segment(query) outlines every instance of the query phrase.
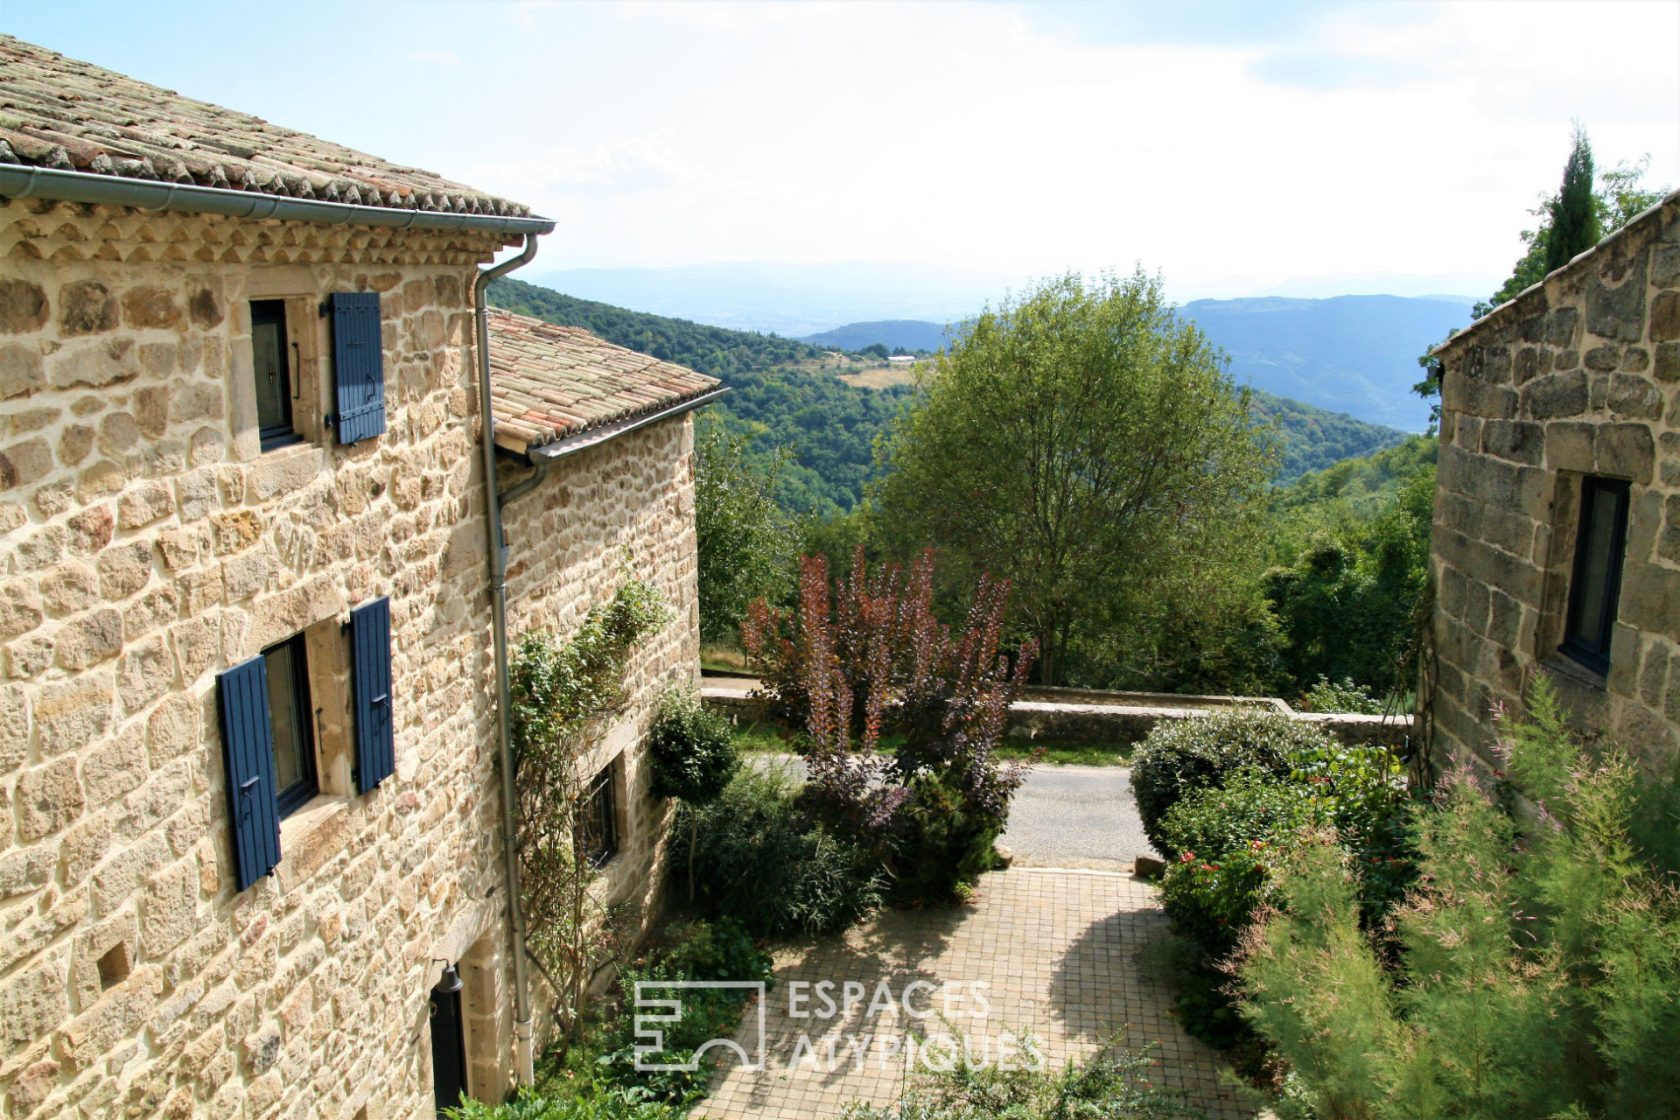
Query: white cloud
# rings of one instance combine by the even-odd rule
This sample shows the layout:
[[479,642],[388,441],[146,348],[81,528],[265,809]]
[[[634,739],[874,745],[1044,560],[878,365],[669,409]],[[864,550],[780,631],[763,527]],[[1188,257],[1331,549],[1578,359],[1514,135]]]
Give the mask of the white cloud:
[[919,259],[1019,275],[1142,264],[1164,272],[1175,294],[1233,294],[1300,277],[1380,273],[1498,278],[1516,257],[1535,195],[1556,185],[1574,116],[1585,121],[1602,164],[1652,153],[1651,182],[1680,182],[1680,6],[1417,4],[1335,11],[1279,41],[1082,34],[1077,22],[1038,20],[1035,8],[997,5],[638,3],[601,8],[532,4],[518,8],[539,73],[502,98],[545,106],[516,136],[486,137],[461,177],[527,202],[564,223],[556,244],[571,265],[673,264],[715,260]]

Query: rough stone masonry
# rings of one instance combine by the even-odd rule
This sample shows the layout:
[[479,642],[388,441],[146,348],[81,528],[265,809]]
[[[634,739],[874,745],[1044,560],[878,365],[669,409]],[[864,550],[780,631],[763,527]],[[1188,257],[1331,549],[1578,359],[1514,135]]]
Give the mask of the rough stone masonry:
[[[509,1067],[505,897],[501,872],[482,494],[471,342],[471,281],[502,237],[247,221],[63,204],[0,204],[0,1002],[0,1112],[15,1116],[395,1117],[430,1113],[428,993],[444,960],[463,962],[471,1081],[487,1097],[505,1085]],[[631,706],[589,762],[624,766],[628,839],[607,884],[621,898],[649,892],[663,808],[648,797],[636,750],[660,683],[692,674],[695,658],[691,433],[678,418],[574,457],[509,514],[515,638],[525,624],[564,628],[607,593],[628,561],[679,609],[632,665]],[[216,697],[216,674],[294,633],[307,636],[322,795],[283,820],[278,873],[236,891]],[[380,293],[388,431],[377,439],[340,447],[327,431],[329,336],[314,309],[329,292]],[[352,606],[390,596],[396,774],[365,795],[350,783],[348,673],[340,625]],[[298,383],[297,444],[264,453],[256,434],[249,309],[251,299],[286,300]]]
[[[1549,674],[1577,725],[1652,763],[1680,755],[1680,192],[1608,239],[1437,349],[1444,365],[1440,455],[1432,544],[1432,567],[1437,598],[1433,634],[1439,665],[1432,710],[1437,740],[1451,753],[1487,753],[1495,708],[1516,709],[1537,671]],[[1560,652],[1574,566],[1583,479],[1617,479],[1629,486],[1625,555],[1607,673],[1591,672]]]

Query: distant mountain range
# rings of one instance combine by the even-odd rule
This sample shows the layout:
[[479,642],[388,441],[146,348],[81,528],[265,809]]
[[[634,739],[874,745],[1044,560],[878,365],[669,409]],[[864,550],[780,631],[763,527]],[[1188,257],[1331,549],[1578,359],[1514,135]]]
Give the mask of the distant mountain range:
[[812,263],[743,262],[666,267],[545,270],[540,262],[521,277],[580,298],[713,325],[798,338],[833,329],[836,325],[868,320],[926,320],[941,324],[967,317],[1013,288],[1020,289],[1028,278],[906,262],[865,261]]
[[[1429,405],[1410,391],[1421,375],[1415,358],[1452,329],[1468,324],[1471,299],[1455,297],[1403,297],[1378,295],[1307,299],[1275,297],[1192,301],[1179,309],[1182,316],[1194,322],[1229,356],[1232,376],[1257,389],[1371,423],[1412,432],[1422,431],[1429,421]],[[810,344],[857,350],[877,342],[891,349],[942,349],[948,329],[940,323],[910,320],[885,320],[851,324],[803,339]]]
[[885,320],[880,321],[853,323],[806,337],[800,340],[812,345],[855,352],[876,344],[885,345],[889,350],[922,351],[936,352],[944,349],[947,341],[947,328],[939,324],[918,320]]
[[[873,445],[912,393],[906,384],[880,389],[853,386],[821,367],[825,350],[805,341],[732,330],[581,299],[512,278],[502,278],[490,285],[490,303],[552,322],[585,327],[607,340],[723,378],[734,391],[710,410],[749,441],[754,453],[770,457],[779,446],[793,452],[784,477],[782,501],[799,513],[851,508],[874,473]],[[1258,391],[1252,404],[1257,419],[1277,427],[1280,481],[1401,442],[1405,433]],[[908,349],[941,341],[924,333],[944,330],[929,322],[886,322],[876,325],[906,332],[883,335],[871,330],[857,348],[879,341]],[[854,349],[849,345],[826,343],[828,349]]]

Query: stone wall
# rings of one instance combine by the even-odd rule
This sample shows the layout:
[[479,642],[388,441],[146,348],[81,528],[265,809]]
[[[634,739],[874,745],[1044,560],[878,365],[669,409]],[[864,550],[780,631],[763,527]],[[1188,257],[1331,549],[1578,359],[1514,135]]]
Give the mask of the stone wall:
[[[502,985],[505,930],[489,683],[490,651],[470,329],[471,279],[500,238],[147,214],[108,208],[12,203],[0,208],[0,634],[0,1113],[23,1116],[322,1117],[429,1115],[431,1096],[427,994],[443,960],[467,959],[469,984]],[[278,872],[240,893],[235,888],[214,676],[297,631],[307,631],[320,727],[322,796],[284,821]],[[342,623],[349,608],[383,594],[391,597],[396,774],[364,797],[349,784]],[[331,407],[327,325],[313,307],[335,289],[382,293],[388,433],[340,448],[320,420]],[[256,438],[247,302],[284,297],[293,321],[304,443],[263,454]],[[496,1020],[495,999],[468,1009]]]
[[[1493,736],[1490,714],[1497,705],[1515,707],[1537,671],[1549,673],[1577,724],[1651,761],[1680,753],[1680,194],[1442,347],[1444,393],[1431,560],[1437,595],[1434,638],[1439,667],[1432,707],[1438,755],[1484,751]],[[1582,478],[1597,474],[1631,482],[1626,555],[1608,674],[1598,677],[1557,652],[1565,619]]]
[[[631,432],[554,463],[546,480],[503,512],[510,552],[508,603],[510,643],[516,646],[522,633],[545,629],[565,641],[593,606],[605,604],[630,575],[650,581],[674,612],[673,620],[634,651],[628,667],[625,708],[593,732],[579,760],[580,779],[586,781],[612,764],[619,781],[620,852],[604,865],[599,889],[603,903],[631,906],[643,925],[658,913],[664,836],[670,805],[650,794],[645,745],[659,696],[669,686],[697,687],[699,652],[692,418],[688,414]],[[521,473],[504,467],[504,477],[510,482]]]

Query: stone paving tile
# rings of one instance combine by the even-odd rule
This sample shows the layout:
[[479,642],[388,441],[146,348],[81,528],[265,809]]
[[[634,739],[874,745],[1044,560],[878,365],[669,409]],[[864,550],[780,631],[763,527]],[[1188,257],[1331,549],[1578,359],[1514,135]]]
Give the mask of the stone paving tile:
[[[853,1099],[887,1104],[916,1076],[907,1053],[935,1062],[950,1056],[953,1030],[975,1057],[1020,1059],[1023,1034],[1054,1065],[1091,1053],[1104,1037],[1125,1026],[1130,1046],[1158,1043],[1159,1082],[1184,1092],[1214,1120],[1249,1120],[1253,1115],[1220,1080],[1221,1063],[1212,1049],[1183,1032],[1169,1012],[1173,1001],[1168,983],[1149,975],[1141,953],[1168,932],[1153,887],[1129,876],[1099,872],[1017,868],[985,876],[969,906],[889,911],[843,935],[798,944],[776,954],[777,985],[766,997],[764,1069],[756,1072],[730,1060],[714,1077],[711,1095],[693,1113],[716,1120],[812,1120],[836,1116]],[[749,1011],[735,1040],[755,1053],[756,1015]],[[828,1004],[817,984],[831,982]],[[856,983],[847,1008],[845,981]]]

